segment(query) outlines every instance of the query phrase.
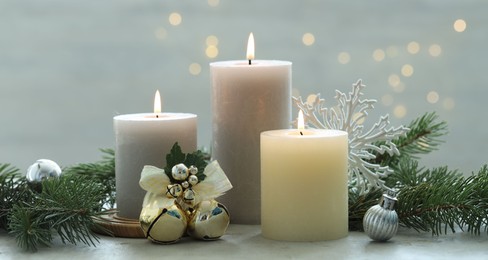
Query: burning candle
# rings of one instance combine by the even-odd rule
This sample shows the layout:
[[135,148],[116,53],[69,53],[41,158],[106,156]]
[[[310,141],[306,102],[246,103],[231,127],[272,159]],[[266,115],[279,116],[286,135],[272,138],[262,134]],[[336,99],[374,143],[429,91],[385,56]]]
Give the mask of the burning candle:
[[140,188],[139,184],[140,174],[145,165],[153,165],[162,168],[166,165],[166,156],[170,151],[175,142],[178,142],[181,147],[183,152],[188,153],[195,151],[197,147],[197,117],[195,114],[181,113],[161,113],[161,102],[158,90],[155,96],[154,109],[154,113],[145,113],[121,115],[114,117],[114,127],[116,143],[115,159],[116,173],[116,190],[117,194],[116,199],[118,214],[119,217],[131,219],[138,219],[142,208],[143,199],[146,192]]
[[336,130],[312,129],[304,129],[303,116],[299,116],[299,129],[289,129],[261,132],[261,181],[262,211],[261,220],[262,234],[265,238],[288,241],[314,241],[338,239],[347,236],[348,228],[348,191],[347,187],[348,137],[347,132]]
[[254,60],[254,38],[251,33],[248,43],[248,50],[246,60],[240,60],[216,62],[210,64],[212,85],[213,113],[213,140],[212,155],[219,163],[233,185],[233,189],[219,199],[226,205],[231,213],[231,222],[242,224],[260,224],[260,162],[259,135],[263,131],[288,127],[291,119],[291,62],[271,60]]

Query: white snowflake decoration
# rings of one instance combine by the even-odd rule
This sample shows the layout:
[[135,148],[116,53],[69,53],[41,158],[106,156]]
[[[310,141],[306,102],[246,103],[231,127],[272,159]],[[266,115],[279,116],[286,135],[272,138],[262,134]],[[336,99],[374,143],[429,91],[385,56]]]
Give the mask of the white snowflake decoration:
[[[301,97],[293,97],[293,101],[297,107],[303,111],[306,124],[316,128],[342,130],[348,132],[349,144],[349,186],[361,194],[367,193],[374,187],[389,190],[382,179],[392,173],[393,171],[390,167],[372,163],[371,161],[376,158],[373,152],[380,154],[398,155],[399,151],[396,146],[392,141],[398,137],[405,134],[409,129],[403,126],[396,127],[389,127],[390,124],[388,115],[382,116],[368,131],[364,131],[363,121],[367,118],[369,110],[374,109],[374,104],[378,101],[371,99],[363,99],[359,98],[364,94],[360,91],[365,87],[360,79],[352,86],[352,91],[347,95],[337,90],[335,98],[338,103],[336,107],[330,108],[323,107],[325,99],[320,98],[320,94],[316,95],[315,99],[307,102],[303,102]],[[379,141],[383,143],[379,147],[374,144]]]

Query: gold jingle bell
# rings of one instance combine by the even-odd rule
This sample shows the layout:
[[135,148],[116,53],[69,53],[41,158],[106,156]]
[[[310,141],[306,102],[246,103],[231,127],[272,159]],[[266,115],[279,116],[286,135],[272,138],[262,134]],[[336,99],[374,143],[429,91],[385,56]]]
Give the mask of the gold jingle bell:
[[190,183],[193,186],[197,184],[198,184],[199,181],[197,176],[195,175],[190,175],[188,178],[189,185]]
[[193,165],[191,165],[189,169],[190,174],[195,175],[198,173],[198,168]]
[[230,217],[228,211],[224,205],[219,203],[214,200],[207,200],[199,203],[195,208],[190,217],[188,225],[187,233],[191,236],[198,239],[207,240],[215,240],[221,237],[225,232],[228,226],[230,221]]
[[142,229],[146,237],[150,240],[157,243],[166,244],[177,242],[182,237],[186,230],[188,221],[185,213],[175,202],[171,205],[163,208],[156,208],[146,207],[141,210],[140,221]]
[[183,194],[183,200],[186,202],[184,203],[193,204],[195,200],[195,192],[191,189],[186,189]]
[[166,191],[166,197],[171,198],[176,198],[180,196],[183,192],[183,189],[181,185],[179,184],[171,184],[167,186]]

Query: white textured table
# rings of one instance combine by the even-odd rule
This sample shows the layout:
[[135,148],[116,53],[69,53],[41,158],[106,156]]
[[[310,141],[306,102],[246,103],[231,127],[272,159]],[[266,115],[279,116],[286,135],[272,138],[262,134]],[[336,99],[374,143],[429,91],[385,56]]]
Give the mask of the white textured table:
[[390,242],[384,243],[373,242],[362,232],[350,232],[347,238],[334,241],[316,242],[283,242],[264,239],[260,234],[260,227],[247,225],[231,225],[225,236],[221,240],[209,242],[197,241],[187,238],[174,245],[160,245],[152,243],[144,239],[115,238],[102,236],[99,244],[95,247],[90,247],[83,245],[63,245],[58,240],[52,248],[42,248],[36,253],[27,253],[18,249],[13,238],[4,231],[0,232],[0,259],[143,259],[305,259],[448,259],[488,259],[488,236],[485,232],[479,236],[463,232],[435,237],[428,233],[419,233],[409,230],[401,230]]

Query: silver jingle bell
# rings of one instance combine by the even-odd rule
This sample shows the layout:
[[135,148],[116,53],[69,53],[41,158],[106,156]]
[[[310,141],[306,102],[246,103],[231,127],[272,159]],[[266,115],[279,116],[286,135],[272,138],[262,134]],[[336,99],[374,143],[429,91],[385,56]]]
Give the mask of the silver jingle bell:
[[225,206],[221,204],[214,200],[210,200],[208,201],[203,201],[199,203],[191,214],[190,219],[188,226],[187,233],[191,236],[197,239],[206,240],[215,240],[219,238],[224,235],[228,226],[230,222],[230,216]]
[[189,175],[189,171],[187,167],[182,163],[181,163],[172,167],[172,177],[176,180],[185,180]]
[[396,233],[398,229],[398,216],[394,208],[395,204],[398,200],[393,196],[383,194],[382,198],[379,204],[372,207],[365,213],[363,220],[363,224],[364,230],[370,238],[376,241],[386,241],[393,237]]
[[58,178],[62,174],[62,170],[61,169],[57,163],[51,160],[45,159],[39,159],[33,164],[29,167],[27,171],[26,178],[29,182],[40,182],[45,179],[54,178]]

